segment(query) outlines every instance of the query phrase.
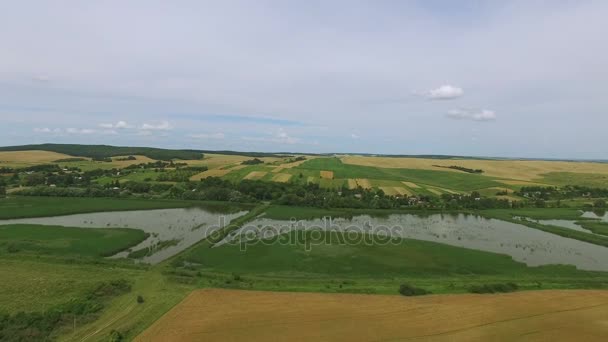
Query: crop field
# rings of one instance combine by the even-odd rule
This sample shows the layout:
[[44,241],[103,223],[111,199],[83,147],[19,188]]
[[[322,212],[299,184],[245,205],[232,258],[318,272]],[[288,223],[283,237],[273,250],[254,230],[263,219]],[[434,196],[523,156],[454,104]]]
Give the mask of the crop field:
[[413,195],[413,193],[405,188],[403,187],[399,187],[381,186],[380,189],[384,191],[384,193],[391,196],[395,196],[397,195],[401,196],[405,195],[409,196]]
[[416,184],[411,182],[403,181],[402,183],[410,188],[414,189],[421,188]]
[[[295,167],[296,167],[307,161],[308,160],[301,160],[299,161],[291,162],[278,165],[272,172],[280,172],[285,169],[289,169]],[[313,157],[308,157],[308,159],[311,159]]]
[[360,187],[364,189],[368,189],[373,188],[369,179],[358,178],[354,180],[359,188]]
[[205,178],[212,177],[221,177],[227,174],[233,170],[231,169],[221,169],[217,168],[215,169],[211,169],[200,173],[195,175],[190,178],[191,181],[197,181]]
[[203,159],[199,160],[190,160],[182,161],[194,166],[198,165],[202,165],[206,166],[210,169],[214,169],[223,167],[227,165],[235,164],[239,164],[242,162],[251,158],[245,156],[233,155],[211,154],[205,154]]
[[[531,181],[537,179],[542,178],[544,174],[555,172],[583,173],[608,175],[608,163],[552,161],[522,160],[502,160],[444,159],[406,158],[346,156],[340,159],[346,164],[366,166],[375,166],[385,168],[422,169],[423,170],[442,170],[433,165],[437,165],[446,167],[455,165],[473,169],[480,169],[484,170],[484,175],[490,177]],[[450,172],[461,172],[456,170],[444,169]]]
[[249,173],[242,179],[244,179],[255,180],[263,178],[265,175],[266,177],[267,172],[263,171],[253,171]]
[[332,171],[322,170],[324,171],[320,171],[320,177],[326,179],[333,179],[334,177],[334,172]]
[[282,173],[278,173],[272,177],[272,181],[279,182],[285,182],[289,181],[292,176],[291,174]]
[[418,184],[427,184],[433,186],[458,190],[467,191],[501,185],[489,177],[461,172],[443,171],[448,169],[433,170],[413,169],[384,168],[346,164],[342,163],[338,158],[317,158],[306,162],[294,169],[313,170],[332,170],[336,179],[374,179],[385,180],[406,181]]
[[43,151],[33,151],[0,151],[0,167],[4,166],[13,167],[20,167],[39,164],[51,163],[58,160],[69,158],[75,158],[72,156],[55,152]]
[[390,340],[463,341],[518,340],[523,336],[532,341],[565,340],[604,341],[608,331],[605,318],[608,313],[608,291],[540,291],[493,295],[438,295],[410,298],[395,296],[267,292],[224,290],[202,290],[195,291],[138,337],[135,341],[222,341],[246,339],[252,341],[264,341],[280,339],[295,341],[305,341],[321,339],[358,340]]

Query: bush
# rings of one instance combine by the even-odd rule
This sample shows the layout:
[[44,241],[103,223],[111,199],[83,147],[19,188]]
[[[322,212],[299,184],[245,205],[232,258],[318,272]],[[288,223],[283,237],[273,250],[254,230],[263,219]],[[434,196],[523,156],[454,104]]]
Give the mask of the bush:
[[401,284],[399,289],[399,293],[404,296],[417,296],[430,294],[431,292],[424,289],[415,287],[409,284]]
[[495,293],[504,293],[513,292],[518,290],[518,285],[514,283],[495,283],[497,284],[492,284],[474,285],[469,288],[469,292],[474,293],[480,294]]
[[137,298],[137,303],[141,304],[144,303],[144,298],[140,295],[138,295]]
[[120,342],[124,340],[124,338],[122,334],[119,331],[115,330],[110,331],[109,340],[111,342]]

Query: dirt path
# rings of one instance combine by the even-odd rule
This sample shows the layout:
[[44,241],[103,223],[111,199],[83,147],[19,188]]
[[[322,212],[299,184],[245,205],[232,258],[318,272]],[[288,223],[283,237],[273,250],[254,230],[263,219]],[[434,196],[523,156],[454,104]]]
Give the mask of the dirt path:
[[243,291],[210,289],[192,292],[187,298],[138,337],[135,341],[227,341],[252,340],[257,341],[276,340],[305,341],[320,340],[343,341],[384,341],[403,340],[426,341],[568,341],[572,340],[597,341],[608,341],[608,291],[534,291],[495,295],[437,295],[411,298],[398,296]]

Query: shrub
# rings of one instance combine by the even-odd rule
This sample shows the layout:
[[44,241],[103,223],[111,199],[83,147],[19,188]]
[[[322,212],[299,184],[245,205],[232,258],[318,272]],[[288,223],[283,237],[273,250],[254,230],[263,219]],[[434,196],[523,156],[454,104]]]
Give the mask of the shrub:
[[138,295],[137,298],[137,303],[141,304],[144,303],[144,298],[140,295]]
[[426,295],[432,293],[422,288],[415,287],[409,284],[401,284],[399,288],[399,293],[404,296],[413,296]]
[[109,341],[112,342],[120,342],[124,340],[124,338],[122,334],[118,331],[116,330],[112,330],[109,335]]
[[469,288],[469,292],[474,293],[480,294],[493,293],[504,293],[513,292],[518,289],[518,285],[514,283],[497,283],[493,284],[474,285]]

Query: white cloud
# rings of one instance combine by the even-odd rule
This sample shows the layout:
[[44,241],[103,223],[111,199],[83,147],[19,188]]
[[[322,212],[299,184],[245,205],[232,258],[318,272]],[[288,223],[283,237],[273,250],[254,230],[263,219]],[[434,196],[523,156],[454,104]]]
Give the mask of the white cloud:
[[168,121],[159,121],[161,122],[151,123],[144,123],[141,127],[142,130],[170,130],[173,128]]
[[51,133],[51,130],[52,129],[44,127],[46,128],[34,128],[33,131],[39,133]]
[[78,134],[85,135],[92,134],[96,133],[96,131],[92,129],[80,128],[67,128],[66,131],[67,133],[72,134]]
[[354,133],[352,133],[351,136],[352,139],[359,139],[360,137],[360,136]]
[[429,99],[440,100],[446,100],[458,98],[464,94],[464,90],[462,88],[450,85],[443,85],[435,89],[430,90],[427,95]]
[[125,121],[121,121],[123,120],[119,121],[115,124],[109,123],[103,123],[99,124],[99,127],[109,129],[123,129],[130,128],[134,127],[130,125]]
[[225,137],[224,133],[218,132],[220,133],[216,133],[208,134],[210,133],[193,134],[189,135],[189,137],[197,139],[224,139]]
[[496,115],[494,111],[490,110],[483,109],[479,110],[461,109],[453,109],[447,112],[447,117],[453,119],[465,120],[484,121],[491,121],[496,120]]

